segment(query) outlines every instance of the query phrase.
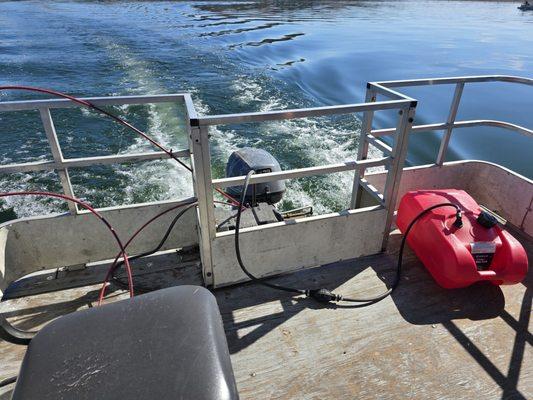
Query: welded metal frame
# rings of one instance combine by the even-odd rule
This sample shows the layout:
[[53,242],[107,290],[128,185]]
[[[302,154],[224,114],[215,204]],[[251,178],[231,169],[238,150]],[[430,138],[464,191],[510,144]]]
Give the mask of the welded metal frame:
[[[80,168],[95,165],[105,165],[123,163],[133,163],[170,158],[165,152],[159,151],[105,156],[74,158],[64,158],[60,144],[58,140],[54,123],[50,110],[76,107],[81,108],[82,106],[67,99],[49,99],[47,100],[35,100],[0,102],[0,112],[9,112],[35,110],[39,111],[44,130],[52,153],[52,160],[43,160],[34,162],[0,165],[0,174],[23,172],[50,171],[55,170],[59,176],[63,193],[71,197],[75,197],[68,171],[69,168]],[[192,104],[189,94],[166,94],[162,95],[130,96],[100,97],[81,98],[95,105],[100,106],[133,105],[161,103],[174,103],[178,102],[184,105],[187,111],[189,109],[188,102]],[[87,212],[79,209],[75,203],[68,202],[69,212],[75,215]],[[173,152],[176,157],[189,157],[190,149],[181,149]]]
[[[387,210],[387,214],[383,236],[382,249],[386,248],[388,236],[393,223],[394,213],[408,146],[409,133],[439,130],[444,131],[436,161],[436,166],[444,163],[450,139],[454,128],[478,126],[493,126],[515,131],[527,135],[533,135],[533,130],[503,121],[483,120],[456,121],[463,90],[466,83],[493,82],[505,82],[532,85],[533,79],[508,76],[476,76],[464,77],[376,82],[368,83],[365,103],[357,105],[348,105],[292,110],[199,117],[191,122],[201,128],[214,125],[235,124],[320,116],[358,112],[364,112],[360,136],[360,144],[356,160],[334,165],[328,165],[252,176],[250,183],[260,183],[275,179],[292,179],[349,170],[354,170],[354,178],[349,209],[361,208],[361,195],[363,190]],[[435,124],[413,126],[417,101],[391,88],[399,87],[432,85],[455,84],[455,89],[446,122]],[[395,128],[372,130],[372,123],[375,111],[397,108],[400,114]],[[383,165],[387,168],[387,178],[382,194],[364,179],[366,167],[370,166]],[[213,188],[206,187],[206,191],[242,184],[244,176],[212,180]],[[369,145],[372,145],[385,154],[381,161],[373,160],[367,161]],[[391,134],[395,136],[391,147],[378,138]],[[387,101],[377,101],[377,95],[385,96]],[[215,240],[216,234],[211,236],[211,240]]]
[[[446,122],[413,126],[414,114],[405,117],[401,123],[407,124],[407,130],[414,133],[432,131],[444,131],[436,158],[435,165],[440,166],[444,164],[453,129],[478,126],[492,126],[514,131],[529,136],[533,136],[533,130],[507,122],[495,120],[478,120],[456,121],[456,118],[464,88],[467,83],[496,82],[502,82],[523,84],[533,86],[533,79],[520,77],[498,75],[480,76],[389,81],[367,83],[366,101],[376,101],[377,95],[381,94],[388,99],[396,100],[401,99],[415,101],[414,99],[391,88],[419,86],[455,84],[455,88]],[[392,158],[403,167],[407,150],[407,137],[397,135],[402,131],[401,127],[372,130],[372,114],[368,111],[364,116],[360,136],[358,159],[366,159],[370,144],[385,154],[392,154]],[[401,177],[388,172],[384,191],[385,206],[388,210],[387,227],[391,226],[400,183]],[[351,205],[353,209],[361,206],[361,192],[358,187],[368,188],[361,185],[364,180],[364,171],[358,179],[354,179],[354,187]],[[393,133],[395,145],[391,148],[379,138]],[[387,246],[388,230],[383,239],[383,249]],[[397,140],[405,140],[406,142],[397,145]],[[406,153],[396,154],[401,149]]]
[[[486,126],[497,127],[517,132],[527,136],[533,136],[533,130],[518,125],[503,121],[486,119],[480,120],[468,120],[456,121],[456,118],[464,88],[466,84],[474,83],[493,82],[501,82],[528,85],[533,87],[533,79],[522,77],[502,75],[488,75],[484,76],[475,76],[406,80],[401,80],[374,82],[367,83],[367,93],[379,93],[387,98],[396,100],[399,98],[412,99],[391,88],[441,85],[450,85],[454,84],[455,88],[446,122],[412,126],[411,130],[413,133],[435,131],[444,131],[435,164],[440,166],[444,163],[450,139],[454,128],[462,128],[480,126]],[[394,128],[370,130],[370,134],[376,138],[388,135],[394,133]]]
[[[509,76],[486,76],[462,77],[376,82],[368,82],[365,103],[289,110],[206,116],[198,116],[190,94],[85,98],[98,106],[179,102],[184,105],[188,120],[189,148],[172,152],[179,157],[190,157],[193,171],[193,189],[198,200],[197,217],[200,249],[202,259],[204,280],[207,285],[214,285],[213,256],[213,244],[219,236],[227,239],[228,233],[216,233],[213,190],[243,184],[245,176],[219,179],[212,179],[209,131],[210,126],[282,120],[354,113],[363,113],[359,150],[356,159],[335,164],[289,170],[252,176],[250,184],[265,182],[275,179],[292,179],[348,171],[355,171],[347,216],[375,211],[376,208],[361,209],[361,193],[366,192],[375,200],[378,208],[387,211],[382,235],[384,248],[392,225],[410,133],[434,131],[444,131],[436,161],[437,166],[444,164],[450,139],[454,128],[485,126],[499,127],[533,137],[533,130],[504,121],[482,120],[455,121],[465,84],[484,82],[504,82],[533,85],[533,79]],[[168,158],[167,154],[159,151],[131,154],[65,159],[62,154],[49,109],[76,107],[80,106],[64,99],[47,100],[0,102],[0,112],[30,110],[39,110],[52,153],[52,160],[0,166],[0,174],[7,173],[54,170],[58,172],[64,192],[69,195],[73,194],[67,169],[94,165],[149,161]],[[417,105],[416,100],[393,89],[400,87],[434,85],[455,84],[455,90],[446,122],[412,126]],[[383,110],[396,110],[399,114],[396,126],[392,128],[372,129],[374,113]],[[384,166],[388,171],[382,194],[365,179],[365,172],[368,167]],[[384,157],[367,158],[370,144],[384,153]],[[393,145],[388,145],[379,138],[393,134]],[[324,221],[339,217],[338,213],[319,217]],[[313,219],[299,219],[297,223],[313,224],[317,217]],[[70,213],[76,215],[84,212],[70,205]],[[387,100],[377,101],[378,96],[385,96]],[[284,271],[283,266],[278,266],[277,272]]]
[[[364,112],[361,128],[357,158],[359,160],[364,160],[367,158],[369,141],[364,138],[371,132],[372,123],[374,112],[370,110]],[[359,170],[354,176],[350,206],[352,209],[357,208],[357,206],[360,202],[362,193],[359,189],[361,182],[361,180],[364,176],[364,170]],[[375,102],[377,96],[375,90],[367,90],[365,97],[365,103]]]
[[[363,112],[372,112],[383,110],[398,110],[402,112],[416,108],[416,102],[409,100],[392,100],[387,101],[312,108],[274,111],[254,113],[248,113],[208,116],[201,116],[196,120],[191,122],[191,126],[196,124],[198,129],[206,129],[210,126],[272,121],[316,117]],[[308,176],[319,175],[372,167],[388,165],[393,158],[387,156],[371,160],[359,159],[338,164],[334,164],[255,175],[251,177],[250,184],[272,181],[273,178],[280,179],[295,179]],[[222,188],[230,186],[240,185],[244,182],[245,176],[212,180],[211,192],[214,188]],[[399,128],[405,130],[406,126]]]
[[[367,125],[369,130],[375,111],[396,110],[399,114],[398,123],[395,129],[395,142],[393,147],[383,144],[382,149],[389,150],[390,154],[372,159],[366,159],[366,155],[357,159],[335,164],[325,165],[254,175],[250,178],[250,184],[279,180],[292,179],[349,171],[354,171],[354,191],[358,190],[359,185],[375,200],[378,208],[387,209],[385,218],[380,214],[372,214],[376,219],[372,225],[380,226],[379,235],[384,238],[388,236],[392,222],[394,209],[387,206],[395,202],[394,197],[398,190],[397,183],[400,179],[407,150],[408,136],[416,108],[416,101],[412,99],[395,99],[383,101],[368,101],[364,103],[301,109],[279,110],[275,111],[206,116],[198,116],[194,110],[190,111],[194,118],[190,118],[192,146],[192,157],[195,170],[204,172],[202,178],[196,181],[195,186],[202,194],[197,197],[203,201],[199,209],[201,235],[202,261],[206,283],[216,285],[227,284],[240,279],[237,274],[230,272],[221,278],[220,273],[216,281],[214,267],[218,261],[213,259],[213,248],[227,258],[233,256],[220,247],[230,246],[227,240],[228,233],[216,233],[214,216],[210,215],[214,207],[213,190],[244,184],[245,176],[217,179],[212,180],[208,130],[210,126],[250,123],[285,120],[299,118],[309,118],[363,112],[367,117]],[[389,170],[390,182],[382,194],[362,180],[366,168],[384,166]],[[305,224],[316,224],[317,227],[327,223],[324,218],[334,221],[339,215],[334,213],[325,216],[320,220],[302,218],[298,220],[302,229],[310,229]],[[288,258],[286,266],[273,266],[257,272],[264,276],[294,267]],[[354,213],[347,213],[348,218],[359,218],[358,213],[376,211],[371,207],[367,210],[358,210]],[[354,249],[354,254],[361,254],[370,250],[370,246],[358,250]],[[249,233],[244,228],[243,233],[258,234],[251,229]],[[262,225],[259,230],[269,229]],[[355,193],[350,196],[355,199]]]

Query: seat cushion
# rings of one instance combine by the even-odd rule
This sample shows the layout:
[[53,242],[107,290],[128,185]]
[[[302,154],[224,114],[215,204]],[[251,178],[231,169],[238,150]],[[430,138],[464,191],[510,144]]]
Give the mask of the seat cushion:
[[215,298],[208,290],[197,286],[181,286],[161,290],[119,302],[66,315],[45,326],[34,338],[28,347],[13,395],[13,399],[199,399],[236,399],[238,396],[222,322]]

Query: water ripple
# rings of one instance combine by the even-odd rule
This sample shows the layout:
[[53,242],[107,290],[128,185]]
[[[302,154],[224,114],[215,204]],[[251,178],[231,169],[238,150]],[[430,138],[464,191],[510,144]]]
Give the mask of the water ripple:
[[284,24],[278,22],[274,22],[266,24],[252,27],[248,28],[232,29],[225,30],[213,32],[205,32],[199,35],[201,37],[205,37],[209,36],[214,37],[233,34],[237,34],[241,33],[254,31],[267,29]]
[[249,42],[230,45],[229,48],[232,49],[247,46],[256,47],[268,44],[293,40],[294,38],[305,35],[305,33],[295,33],[293,34],[286,34],[279,38],[267,38],[260,41],[251,41]]

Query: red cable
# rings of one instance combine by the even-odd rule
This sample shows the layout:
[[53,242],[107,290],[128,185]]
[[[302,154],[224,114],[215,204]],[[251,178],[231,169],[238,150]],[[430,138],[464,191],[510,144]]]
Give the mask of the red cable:
[[77,98],[64,93],[48,89],[28,86],[0,86],[0,90],[22,90],[31,91],[49,94],[59,97],[65,98],[73,102],[98,111],[111,118],[117,122],[131,129],[164,152],[172,158],[174,158],[171,149],[170,151],[165,148],[146,134],[123,119],[112,114],[93,104],[88,101]]
[[104,217],[88,204],[75,198],[65,195],[56,193],[36,191],[22,191],[18,192],[12,192],[0,193],[0,198],[14,196],[25,196],[30,195],[39,196],[54,197],[73,202],[88,210],[99,219],[103,222],[113,235],[121,251],[119,254],[123,256],[128,276],[128,285],[130,297],[134,296],[132,273],[127,254],[125,250],[126,246],[123,245],[118,235],[113,227]]
[[[50,94],[59,97],[65,98],[73,102],[97,111],[111,118],[122,125],[132,130],[168,155],[192,173],[192,168],[188,166],[172,154],[172,150],[168,150],[143,132],[123,119],[89,102],[64,93],[49,89],[27,86],[0,86],[0,90],[23,90]],[[139,230],[135,232],[126,245],[122,247],[120,241],[121,251],[115,259],[107,274],[100,292],[98,303],[100,305],[103,299],[105,293],[105,289],[110,276],[121,254],[124,254],[124,263],[126,266],[128,274],[128,280],[130,292],[130,296],[133,296],[133,282],[131,268],[125,252],[125,248],[138,233],[154,220],[175,208],[175,207],[161,213],[142,226]],[[111,230],[115,236],[115,238],[119,240],[110,224],[104,218],[88,205],[76,199],[63,195],[45,192],[18,192],[21,194],[47,195],[73,201],[90,211],[104,222]],[[214,189],[219,193],[231,201],[230,205],[239,206],[239,202],[234,198],[219,188]],[[217,201],[213,202],[228,205],[228,203]],[[10,195],[5,193],[2,197]],[[18,194],[14,192],[12,195]]]
[[222,201],[220,201],[214,200],[213,202],[217,204],[225,205],[230,206],[234,206],[234,204]]
[[[134,234],[130,237],[126,243],[125,242],[124,248],[127,248],[136,236],[144,229],[155,220],[169,212],[181,207],[193,203],[186,203],[177,205],[165,210],[153,217],[136,230]],[[117,263],[122,253],[118,253],[113,262],[108,270],[103,283],[99,296],[98,301],[98,305],[100,305],[105,295],[106,286],[113,273]],[[213,201],[219,204],[232,206],[233,204],[219,201]]]
[[225,197],[229,200],[230,200],[233,206],[238,206],[240,205],[238,201],[234,198],[222,190],[218,188],[215,188],[216,191]]
[[[135,232],[128,240],[124,246],[125,249],[141,231],[154,221],[163,215],[171,211],[181,207],[185,205],[192,204],[191,202],[187,204],[181,204],[177,205],[165,210],[153,217],[140,227]],[[105,277],[99,296],[98,301],[98,305],[100,305],[104,297],[107,284],[114,270],[119,258],[122,253],[118,253],[108,271]]]
[[[73,102],[84,106],[90,109],[93,109],[111,118],[120,124],[132,130],[158,148],[184,167],[190,172],[193,172],[192,168],[188,166],[175,156],[172,151],[167,149],[156,141],[152,139],[145,133],[121,118],[111,113],[110,113],[88,101],[77,98],[64,93],[49,89],[27,86],[0,86],[0,90],[20,90],[31,91],[49,94],[59,97],[65,98]],[[235,207],[239,205],[238,201],[219,188],[214,189],[232,202]]]

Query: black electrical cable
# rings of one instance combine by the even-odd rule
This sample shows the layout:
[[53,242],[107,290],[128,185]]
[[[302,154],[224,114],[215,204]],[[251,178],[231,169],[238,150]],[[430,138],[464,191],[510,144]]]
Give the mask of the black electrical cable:
[[0,388],[7,386],[16,382],[18,377],[19,376],[12,376],[14,377],[7,378],[1,381],[0,382]]
[[221,222],[217,225],[217,229],[221,228],[223,226],[231,220],[235,218],[236,218],[237,214],[236,212],[235,214],[231,215],[227,218]]
[[252,169],[248,173],[245,180],[239,203],[239,206],[236,218],[235,235],[235,250],[237,258],[238,263],[241,269],[252,281],[274,289],[280,290],[292,293],[301,294],[306,294],[305,290],[273,284],[267,282],[260,278],[256,277],[247,270],[243,262],[241,257],[239,240],[240,224],[243,206],[245,201],[246,194],[251,176],[255,173]]
[[[185,206],[173,219],[160,242],[154,249],[129,257],[130,262],[131,261],[151,255],[155,253],[161,249],[169,237],[171,232],[175,225],[182,216],[190,209],[196,206],[198,204],[196,201]],[[122,266],[123,262],[122,260],[115,265],[115,267],[112,272],[112,278],[113,282],[117,284],[121,289],[127,287],[127,283],[122,281],[114,273]],[[135,284],[135,290],[140,293],[144,293],[149,292],[154,290],[153,288],[147,287],[142,286]]]
[[[158,148],[168,155],[171,158],[177,162],[190,172],[193,173],[193,168],[183,162],[174,154],[172,149],[167,149],[159,143],[150,137],[145,133],[125,120],[99,107],[88,101],[60,92],[54,90],[28,86],[16,85],[18,86],[0,86],[0,91],[5,90],[20,90],[36,92],[49,94],[70,100],[75,103],[97,111],[109,117],[118,123],[132,130]],[[236,206],[236,200],[219,188],[215,188],[215,190],[228,199]]]
[[262,279],[256,277],[247,270],[243,263],[240,251],[239,240],[240,221],[243,205],[248,187],[250,178],[255,173],[252,169],[247,175],[243,185],[240,201],[240,205],[237,216],[235,231],[235,249],[238,263],[244,273],[254,282],[272,288],[298,294],[304,294],[308,297],[314,298],[316,301],[327,303],[332,301],[337,302],[341,301],[361,303],[367,303],[361,306],[373,304],[389,296],[398,286],[400,281],[404,250],[407,238],[409,233],[417,221],[434,209],[444,207],[452,207],[456,209],[456,219],[453,224],[458,228],[462,227],[462,212],[458,205],[451,203],[440,203],[429,207],[420,212],[409,224],[402,239],[400,247],[397,266],[395,279],[387,291],[379,295],[367,298],[356,298],[344,297],[340,294],[336,294],[324,288],[318,289],[300,289],[273,284],[267,282]]
[[380,301],[392,293],[396,289],[400,282],[403,259],[403,255],[406,242],[409,233],[417,221],[434,209],[444,207],[452,207],[456,209],[456,219],[453,225],[458,228],[462,227],[462,214],[459,206],[453,203],[440,203],[429,207],[420,212],[410,223],[407,228],[402,239],[399,252],[395,279],[387,291],[377,296],[366,298],[357,298],[341,297],[342,301],[350,302],[373,303]]

